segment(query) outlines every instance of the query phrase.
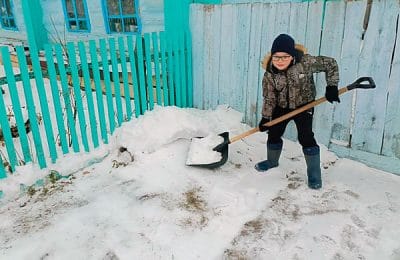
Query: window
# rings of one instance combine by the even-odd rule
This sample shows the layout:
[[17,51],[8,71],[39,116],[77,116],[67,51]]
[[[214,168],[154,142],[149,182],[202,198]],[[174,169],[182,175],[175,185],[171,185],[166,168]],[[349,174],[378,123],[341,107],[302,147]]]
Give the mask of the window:
[[11,0],[0,0],[0,12],[1,24],[2,28],[12,30],[17,30],[17,29],[14,16],[13,13],[12,7]]
[[127,33],[132,32],[140,32],[141,26],[140,19],[138,15],[138,0],[103,0],[103,2],[105,13],[107,32],[110,33],[116,33],[123,32]]
[[68,30],[72,32],[86,32],[90,31],[90,25],[88,17],[86,2],[85,0],[62,0],[63,2],[64,11],[66,20],[66,25]]

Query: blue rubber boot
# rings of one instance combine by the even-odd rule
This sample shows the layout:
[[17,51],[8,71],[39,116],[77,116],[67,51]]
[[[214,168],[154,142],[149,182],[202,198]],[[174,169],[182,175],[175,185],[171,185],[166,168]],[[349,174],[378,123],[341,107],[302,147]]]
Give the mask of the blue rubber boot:
[[282,149],[282,143],[272,144],[267,143],[267,160],[266,160],[259,162],[255,165],[255,169],[260,172],[263,172],[276,167],[279,165],[279,160]]
[[312,189],[320,189],[322,186],[321,174],[320,161],[320,150],[318,146],[314,146],[314,147],[303,148],[303,153],[304,153],[307,166],[308,186]]

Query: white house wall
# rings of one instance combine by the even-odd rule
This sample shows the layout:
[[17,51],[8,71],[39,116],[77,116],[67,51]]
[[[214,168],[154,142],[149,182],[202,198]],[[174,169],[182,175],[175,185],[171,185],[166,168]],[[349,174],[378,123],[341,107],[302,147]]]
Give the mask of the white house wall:
[[[101,38],[118,35],[119,34],[107,34],[106,29],[101,0],[86,0],[90,22],[91,30],[89,33],[76,32],[69,32],[66,28],[66,23],[61,0],[41,0],[41,3],[43,10],[44,17],[33,17],[36,19],[43,19],[43,22],[48,32],[49,41],[54,41],[55,39],[65,41],[72,41]],[[141,20],[143,33],[147,32],[162,31],[164,30],[164,9],[163,0],[139,0],[139,9]],[[0,27],[0,42],[20,41],[27,42],[27,38],[23,14],[21,0],[13,0],[14,13],[18,30],[17,32],[1,29]]]

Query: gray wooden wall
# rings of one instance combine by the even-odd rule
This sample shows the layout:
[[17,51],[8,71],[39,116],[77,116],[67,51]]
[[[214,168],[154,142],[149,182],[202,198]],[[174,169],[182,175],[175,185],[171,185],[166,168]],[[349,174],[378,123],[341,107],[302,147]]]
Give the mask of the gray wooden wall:
[[[193,46],[194,107],[205,109],[214,108],[219,104],[227,104],[244,113],[244,121],[254,126],[259,120],[262,102],[261,83],[264,72],[260,65],[263,56],[269,52],[273,40],[279,33],[287,33],[293,36],[298,43],[304,44],[312,55],[324,55],[336,58],[340,67],[340,87],[346,86],[361,76],[372,76],[376,82],[377,88],[373,90],[355,90],[341,96],[341,103],[333,105],[325,103],[316,108],[314,128],[318,142],[326,145],[339,155],[357,159],[377,168],[400,174],[400,41],[399,24],[400,2],[395,0],[373,1],[368,26],[364,31],[364,18],[367,6],[367,1],[322,1],[274,3],[244,3],[213,5],[191,4],[190,18]],[[316,76],[317,96],[323,96],[326,84],[324,74]],[[292,123],[287,132],[287,138],[296,138],[296,132]]]

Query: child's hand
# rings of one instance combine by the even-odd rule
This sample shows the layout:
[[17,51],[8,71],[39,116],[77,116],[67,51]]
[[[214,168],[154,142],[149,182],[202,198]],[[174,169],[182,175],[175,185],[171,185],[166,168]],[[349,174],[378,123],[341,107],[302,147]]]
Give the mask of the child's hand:
[[269,130],[269,127],[267,126],[265,126],[265,124],[271,121],[271,117],[262,117],[262,118],[259,123],[259,128],[260,132],[264,132]]
[[331,103],[333,103],[334,101],[338,101],[336,102],[340,103],[340,100],[338,94],[338,86],[327,86],[326,89],[325,96],[327,100]]

